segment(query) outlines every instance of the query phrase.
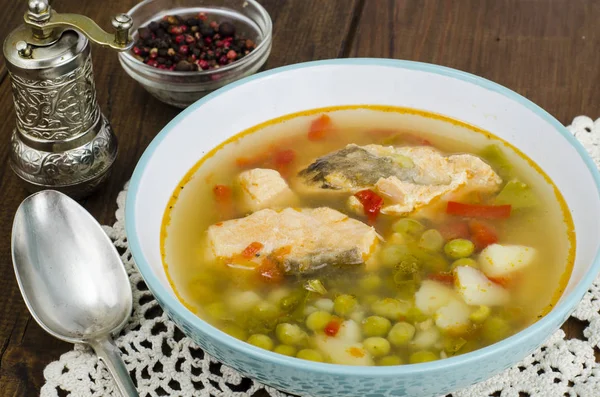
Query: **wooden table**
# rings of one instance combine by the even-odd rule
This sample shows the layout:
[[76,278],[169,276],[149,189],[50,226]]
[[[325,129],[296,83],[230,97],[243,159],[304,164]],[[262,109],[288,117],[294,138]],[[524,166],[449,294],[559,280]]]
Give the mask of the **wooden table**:
[[[600,116],[600,1],[593,0],[259,0],[269,11],[274,23],[272,52],[265,69],[300,62],[337,57],[383,57],[413,60],[444,65],[480,75],[508,87],[538,103],[565,124],[569,124],[574,116],[584,114],[594,118]],[[10,233],[13,216],[19,204],[27,195],[8,166],[9,138],[15,122],[9,76],[0,55],[0,136],[4,143],[0,147],[0,292],[0,396],[36,396],[43,383],[43,367],[73,347],[49,336],[33,321],[23,302],[14,277],[10,255]],[[110,120],[119,140],[120,151],[113,175],[104,188],[83,203],[102,224],[113,224],[117,195],[130,176],[139,157],[153,138],[179,111],[152,98],[121,69],[115,53],[93,47],[96,85],[101,108]],[[126,12],[137,0],[105,0],[101,1],[53,0],[51,5],[60,12],[82,13],[93,18],[106,29],[110,29],[110,15],[119,12]],[[21,23],[26,1],[0,0],[0,38],[4,39],[9,31]],[[571,319],[562,327],[569,336],[582,338],[583,323]]]

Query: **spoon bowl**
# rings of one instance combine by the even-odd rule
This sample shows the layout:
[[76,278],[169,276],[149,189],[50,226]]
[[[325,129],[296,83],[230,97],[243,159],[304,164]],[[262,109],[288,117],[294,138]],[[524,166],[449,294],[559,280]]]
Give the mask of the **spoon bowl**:
[[14,219],[12,233],[12,256],[15,274],[24,300],[33,317],[41,327],[56,338],[72,343],[85,343],[91,345],[113,376],[121,393],[126,396],[137,396],[136,390],[110,336],[121,330],[129,318],[132,308],[132,294],[127,275],[118,253],[111,241],[94,218],[74,200],[62,193],[51,190],[44,190],[28,197],[19,206]]

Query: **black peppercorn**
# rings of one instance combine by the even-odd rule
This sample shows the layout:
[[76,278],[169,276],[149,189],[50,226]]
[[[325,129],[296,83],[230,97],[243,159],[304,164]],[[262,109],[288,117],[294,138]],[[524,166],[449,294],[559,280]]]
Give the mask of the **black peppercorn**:
[[156,58],[156,60],[158,63],[159,64],[165,64],[166,62],[166,58],[162,57],[161,57],[160,56]]
[[219,26],[219,34],[224,37],[228,37],[236,35],[235,34],[235,27],[232,23],[225,21],[226,22],[222,22]]
[[185,60],[182,60],[176,64],[175,69],[177,71],[192,71],[196,68],[195,65]]
[[153,21],[148,24],[148,28],[153,32],[156,32],[160,27],[160,25],[155,21]]
[[193,48],[192,50],[192,54],[197,57],[200,57],[201,51],[201,50],[197,48]]
[[191,27],[192,26],[197,26],[198,24],[198,19],[194,18],[189,18],[186,20],[186,24]]
[[163,48],[159,47],[158,52],[158,56],[161,57],[167,57],[168,55],[168,48]]
[[160,38],[166,38],[164,37],[168,34],[167,33],[164,29],[160,28],[158,28],[155,33],[156,36]]
[[143,41],[150,40],[152,37],[152,33],[150,30],[150,29],[143,27],[145,28],[142,28],[138,29],[138,34],[141,40],[145,40]]
[[204,25],[200,27],[200,31],[201,35],[207,37],[207,36],[210,37],[214,35],[214,30],[209,26]]

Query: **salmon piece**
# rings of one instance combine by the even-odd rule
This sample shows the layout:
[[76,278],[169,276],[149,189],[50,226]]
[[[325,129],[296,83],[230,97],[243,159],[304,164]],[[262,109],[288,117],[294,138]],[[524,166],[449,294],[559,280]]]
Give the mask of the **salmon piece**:
[[296,201],[296,196],[277,170],[256,168],[241,172],[237,177],[242,192],[241,203],[243,210],[252,212],[267,208],[281,208],[293,205]]
[[[300,172],[294,182],[296,188],[306,193],[313,192],[336,192],[351,194],[363,189],[374,189],[384,197],[385,203],[380,213],[392,215],[404,215],[420,209],[441,198],[451,196],[455,199],[474,191],[485,193],[493,193],[500,188],[502,180],[490,166],[478,157],[468,154],[446,155],[431,146],[411,146],[401,147],[374,145],[359,146],[352,144],[342,149],[319,158]],[[355,202],[348,202],[349,207],[357,214],[361,210]]]
[[209,255],[225,261],[240,255],[253,241],[263,245],[260,251],[248,261],[257,266],[267,257],[276,262],[286,274],[306,274],[328,266],[344,267],[364,264],[378,244],[378,236],[373,228],[338,211],[325,207],[300,209],[288,208],[278,211],[270,209],[263,209],[243,218],[235,219],[210,226],[207,232]]

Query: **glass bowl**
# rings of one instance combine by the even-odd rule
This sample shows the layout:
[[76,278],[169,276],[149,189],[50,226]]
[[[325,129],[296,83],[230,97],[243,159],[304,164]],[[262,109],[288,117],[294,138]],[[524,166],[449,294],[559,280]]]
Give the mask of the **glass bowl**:
[[256,72],[266,61],[271,51],[272,35],[272,22],[266,10],[254,0],[145,0],[131,9],[128,13],[133,19],[133,40],[137,39],[138,29],[154,21],[158,21],[167,15],[190,15],[205,12],[211,20],[221,21],[228,20],[235,24],[237,32],[256,43],[256,48],[246,56],[232,63],[216,69],[199,71],[171,71],[152,67],[135,58],[131,51],[119,52],[119,60],[125,72],[139,83],[151,94],[162,102],[181,108],[185,108],[200,98],[219,88]]

